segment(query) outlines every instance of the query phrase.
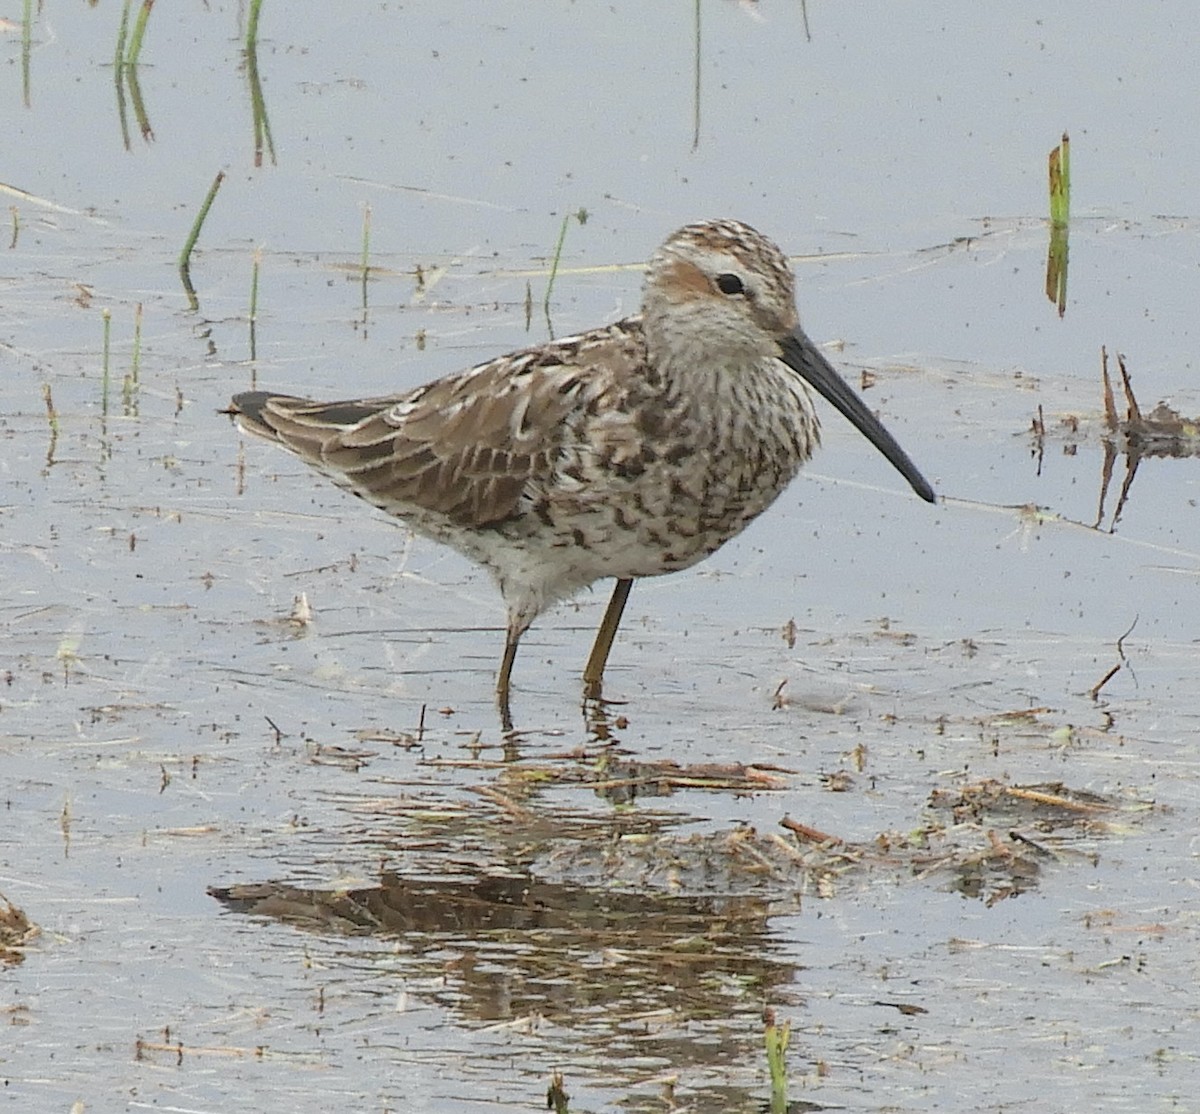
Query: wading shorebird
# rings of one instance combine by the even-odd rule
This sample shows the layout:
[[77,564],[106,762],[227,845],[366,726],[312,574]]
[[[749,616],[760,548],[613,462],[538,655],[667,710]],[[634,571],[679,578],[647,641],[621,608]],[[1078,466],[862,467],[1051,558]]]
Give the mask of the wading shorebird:
[[634,579],[679,571],[698,563],[740,532],[778,497],[819,445],[819,425],[811,388],[828,400],[882,452],[922,499],[935,502],[935,492],[902,449],[799,327],[792,269],[778,246],[744,223],[725,219],[688,224],[671,235],[649,261],[640,316],[505,355],[413,390],[383,397],[327,402],[257,391],[236,395],[231,407],[243,429],[277,442],[353,494],[483,565],[495,579],[507,607],[507,631],[495,689],[502,722],[510,730],[510,679],[520,638],[542,611],[603,577],[617,580],[583,673],[586,697],[598,699],[605,665]]

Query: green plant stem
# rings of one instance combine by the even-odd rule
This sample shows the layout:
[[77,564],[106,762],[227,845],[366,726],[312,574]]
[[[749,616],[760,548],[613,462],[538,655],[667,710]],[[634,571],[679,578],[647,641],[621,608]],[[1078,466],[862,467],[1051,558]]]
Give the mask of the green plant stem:
[[1060,145],[1049,154],[1050,208],[1052,225],[1064,227],[1069,223],[1070,199],[1070,151],[1069,136],[1064,132]]
[[139,61],[145,31],[149,16],[154,4],[154,0],[144,0],[135,21],[125,58],[125,64],[130,67],[136,67]]
[[253,0],[249,11],[244,51],[246,60],[247,78],[249,82],[254,133],[255,167],[261,167],[264,145],[273,164],[277,161],[260,78],[257,54],[257,41],[259,21],[262,0]]
[[371,222],[371,207],[368,202],[364,207],[361,254],[361,262],[362,307],[365,312],[368,307],[368,284],[370,271],[369,258]]
[[198,238],[203,224],[225,176],[224,170],[218,172],[208,191],[191,229],[180,256],[179,263],[181,267],[187,267],[190,262],[190,257]]
[[261,245],[255,249],[252,261],[252,278],[249,305],[249,319],[251,323],[255,323],[257,319],[257,312],[262,252]]
[[133,348],[131,363],[131,378],[135,387],[140,383],[140,360],[143,314],[143,303],[139,302],[136,307],[135,314],[135,324]]
[[256,49],[260,9],[262,4],[262,0],[251,0],[247,21],[246,42],[246,50],[251,51]]
[[252,276],[249,309],[249,344],[251,361],[256,361],[256,332],[258,301],[262,253],[262,249],[260,245],[255,250],[252,265]]
[[32,0],[24,0],[22,24],[22,46],[21,53],[23,106],[27,108],[31,107],[31,67],[32,41],[32,25],[33,13]]
[[776,1024],[774,1011],[769,1009],[765,1013],[764,1042],[767,1055],[772,1092],[771,1105],[771,1114],[782,1114],[787,1108],[787,1075],[785,1054],[790,1040],[790,1021],[785,1021],[780,1025]]
[[125,55],[128,38],[128,34],[131,0],[124,0],[118,31],[113,63],[117,81],[120,82],[122,73],[125,63]]
[[178,265],[182,282],[189,299],[189,304],[194,312],[198,307],[198,300],[190,279],[190,257],[210,208],[225,176],[224,170],[218,172],[204,200],[180,255]]
[[108,401],[110,378],[110,349],[111,327],[111,312],[107,308],[102,311],[103,327],[102,362],[102,414],[106,416],[108,412]]
[[143,311],[143,304],[138,302],[135,312],[134,337],[131,358],[130,368],[123,381],[123,405],[127,416],[136,413],[136,405],[135,401],[140,379],[140,358]]
[[549,320],[550,306],[553,287],[556,279],[568,225],[571,214],[567,214],[563,217],[551,262],[551,268],[543,303],[543,311]]

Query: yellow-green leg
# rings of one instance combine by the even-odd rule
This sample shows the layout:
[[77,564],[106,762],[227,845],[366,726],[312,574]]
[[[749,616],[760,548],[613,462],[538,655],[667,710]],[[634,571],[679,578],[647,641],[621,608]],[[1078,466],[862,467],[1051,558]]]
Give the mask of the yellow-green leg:
[[613,593],[598,629],[596,638],[583,672],[584,694],[587,699],[596,699],[600,698],[603,673],[633,582],[632,578],[621,578],[616,581]]
[[502,731],[512,731],[512,724],[510,705],[510,680],[521,632],[515,632],[510,628],[506,634],[506,639],[496,686],[496,699],[501,719]]

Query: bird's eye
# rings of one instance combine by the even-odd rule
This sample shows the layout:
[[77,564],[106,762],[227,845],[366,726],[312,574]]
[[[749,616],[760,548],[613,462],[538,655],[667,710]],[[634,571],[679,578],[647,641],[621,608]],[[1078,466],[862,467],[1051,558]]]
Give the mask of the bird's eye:
[[727,295],[736,295],[745,293],[745,288],[741,278],[734,274],[730,273],[722,273],[717,276],[715,281],[718,288],[721,292]]

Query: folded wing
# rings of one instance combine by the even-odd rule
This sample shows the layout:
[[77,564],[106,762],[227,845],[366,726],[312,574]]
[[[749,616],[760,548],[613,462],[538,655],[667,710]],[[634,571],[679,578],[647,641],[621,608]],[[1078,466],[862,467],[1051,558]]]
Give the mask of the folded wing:
[[339,485],[392,514],[443,518],[456,526],[476,528],[499,524],[518,514],[531,489],[551,484],[564,444],[593,401],[620,388],[644,361],[640,323],[634,318],[600,330],[510,355],[402,394],[367,399],[320,402],[262,391],[236,395],[232,407],[244,429],[280,443]]

